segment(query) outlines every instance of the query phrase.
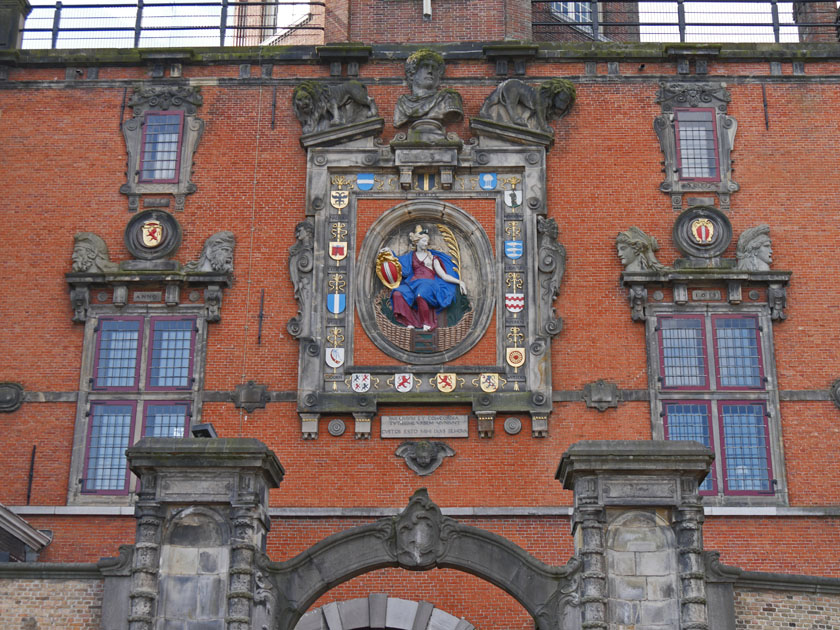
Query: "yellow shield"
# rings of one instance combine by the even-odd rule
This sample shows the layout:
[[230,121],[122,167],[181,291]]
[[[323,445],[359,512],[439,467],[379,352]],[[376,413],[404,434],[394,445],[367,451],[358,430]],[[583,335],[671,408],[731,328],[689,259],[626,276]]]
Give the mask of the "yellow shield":
[[376,262],[376,273],[378,277],[387,288],[394,289],[400,285],[402,276],[402,269],[399,260],[389,251],[382,251],[377,255]]
[[156,247],[161,244],[163,237],[163,225],[158,221],[154,220],[150,220],[143,223],[141,227],[143,244],[147,247]]
[[499,384],[499,374],[483,373],[480,376],[480,387],[483,392],[491,393],[497,391]]
[[512,367],[517,368],[524,365],[526,356],[524,348],[516,347],[511,347],[506,349],[506,359],[508,364]]
[[446,393],[453,391],[456,387],[457,377],[455,373],[438,373],[436,376],[436,381],[437,387],[441,392]]
[[711,242],[714,236],[715,228],[714,224],[708,218],[699,218],[691,223],[690,228],[692,234],[697,242],[701,244],[707,244]]

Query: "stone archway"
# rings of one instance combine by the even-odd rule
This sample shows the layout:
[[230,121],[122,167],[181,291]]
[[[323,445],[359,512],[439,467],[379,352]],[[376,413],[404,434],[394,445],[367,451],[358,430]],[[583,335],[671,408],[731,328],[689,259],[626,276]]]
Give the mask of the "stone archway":
[[387,630],[468,630],[474,630],[473,624],[450,614],[425,601],[418,602],[389,596],[383,593],[372,593],[366,598],[360,598],[330,603],[308,612],[301,617],[293,630],[364,630],[368,628]]
[[[354,577],[380,568],[395,567],[418,571],[440,568],[449,568],[472,574],[501,588],[521,604],[534,620],[538,630],[574,630],[581,627],[577,596],[580,561],[574,557],[563,568],[546,565],[509,540],[485,530],[465,525],[445,516],[429,498],[425,489],[419,489],[411,498],[407,506],[399,515],[338,533],[319,542],[294,558],[284,562],[271,562],[264,556],[258,561],[257,582],[260,586],[254,600],[272,630],[293,630],[301,617],[318,598],[332,588]],[[333,629],[332,624],[317,627]]]

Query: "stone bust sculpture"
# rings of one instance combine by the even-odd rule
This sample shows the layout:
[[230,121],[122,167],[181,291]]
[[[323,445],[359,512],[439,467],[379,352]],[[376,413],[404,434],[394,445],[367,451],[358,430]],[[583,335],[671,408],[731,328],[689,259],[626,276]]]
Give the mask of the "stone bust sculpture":
[[207,238],[198,261],[188,263],[185,267],[187,271],[197,272],[233,273],[233,253],[235,245],[235,237],[233,233],[228,231],[220,231]]
[[412,94],[400,96],[395,109],[394,126],[399,127],[416,120],[425,119],[437,120],[443,123],[457,122],[463,120],[463,106],[461,96],[457,91],[448,88],[440,89],[439,84],[445,68],[442,55],[431,50],[421,49],[409,56],[405,65],[406,76],[411,86]]
[[76,233],[74,240],[74,249],[72,255],[72,271],[77,272],[85,272],[104,273],[116,271],[118,268],[117,264],[110,261],[107,246],[104,240],[96,234],[88,232]]
[[768,271],[772,262],[772,249],[769,234],[770,229],[768,225],[763,224],[758,226],[746,229],[739,238],[736,250],[737,266],[738,270],[757,271]]
[[618,255],[626,271],[637,271],[660,270],[666,268],[655,258],[655,253],[659,248],[657,240],[653,237],[646,234],[637,227],[632,227],[626,231],[619,233],[616,239],[616,243]]

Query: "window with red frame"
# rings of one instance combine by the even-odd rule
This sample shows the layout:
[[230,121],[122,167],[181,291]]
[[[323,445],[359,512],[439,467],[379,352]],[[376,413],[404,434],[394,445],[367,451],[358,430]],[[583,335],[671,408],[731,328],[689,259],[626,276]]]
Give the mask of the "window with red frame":
[[178,181],[184,117],[183,111],[172,112],[147,112],[144,117],[139,182],[173,183]]
[[713,470],[700,487],[701,495],[773,495],[775,490],[768,419],[769,394],[766,383],[759,316],[751,314],[672,314],[658,316],[655,327],[659,368],[657,394],[659,398],[664,437],[670,440],[695,440],[712,449],[717,456]]
[[[98,494],[125,494],[130,490],[124,450],[142,436],[165,437],[184,437],[188,432],[193,394],[193,373],[196,327],[195,317],[128,317],[101,317],[95,329],[96,347],[91,386],[82,492]],[[120,400],[112,399],[118,391]]]
[[718,154],[718,144],[715,112],[713,108],[674,109],[676,142],[677,148],[677,163],[680,180],[703,181],[720,181]]

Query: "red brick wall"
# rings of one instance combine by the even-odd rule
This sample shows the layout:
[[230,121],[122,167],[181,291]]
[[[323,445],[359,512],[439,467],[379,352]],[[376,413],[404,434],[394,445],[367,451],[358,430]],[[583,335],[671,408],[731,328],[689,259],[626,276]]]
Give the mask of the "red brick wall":
[[[125,198],[116,191],[124,180],[125,152],[118,124],[124,89],[146,76],[145,67],[102,67],[102,82],[63,88],[64,67],[11,68],[8,84],[0,85],[0,182],[5,238],[0,267],[6,290],[0,294],[0,380],[21,381],[29,392],[72,392],[78,389],[83,326],[73,323],[63,274],[69,270],[74,232],[95,231],[107,241],[113,261],[129,258],[121,237],[129,216]],[[659,260],[670,264],[678,255],[669,238],[674,217],[669,198],[658,190],[662,155],[652,128],[658,79],[676,75],[672,62],[620,63],[620,71],[634,80],[606,79],[606,59],[598,58],[598,80],[583,80],[584,60],[532,63],[527,71],[533,83],[554,75],[574,78],[579,99],[569,117],[554,123],[557,139],[547,158],[549,216],[556,218],[568,256],[567,270],[556,306],[566,325],[552,346],[554,389],[577,390],[602,377],[626,389],[647,389],[644,325],[631,321],[614,246],[615,234],[635,224],[659,239]],[[248,378],[267,385],[270,390],[290,392],[296,388],[298,345],[284,327],[296,311],[286,264],[295,224],[304,218],[306,156],[299,144],[300,126],[290,109],[292,84],[278,83],[275,129],[270,129],[272,87],[242,82],[213,86],[213,79],[238,77],[238,63],[184,66],[185,77],[205,80],[200,116],[207,125],[195,158],[194,180],[198,187],[177,217],[185,230],[178,261],[196,259],[206,236],[226,228],[237,233],[235,285],[225,292],[221,322],[209,325],[206,389],[228,391]],[[738,120],[734,179],[741,184],[729,214],[736,234],[763,221],[771,225],[775,268],[794,270],[785,322],[773,324],[780,389],[825,391],[840,374],[837,224],[840,134],[836,62],[808,62],[805,73],[813,82],[789,81],[790,63],[766,89],[770,127],[766,130],[759,78],[769,75],[767,60],[711,62],[711,79],[728,81],[732,97],[729,113]],[[344,437],[328,436],[324,417],[318,441],[302,441],[294,403],[274,403],[249,415],[226,403],[206,403],[202,412],[222,436],[256,436],[273,448],[288,471],[281,488],[271,492],[272,507],[400,507],[418,487],[428,487],[433,500],[445,507],[569,506],[572,497],[552,478],[563,450],[581,439],[649,439],[650,405],[632,401],[602,414],[579,403],[555,403],[547,439],[532,439],[527,416],[521,434],[507,436],[498,417],[494,439],[479,439],[472,423],[470,438],[450,441],[457,454],[430,477],[417,477],[394,452],[398,442],[379,438],[379,418],[374,418],[371,440],[354,440],[351,416]],[[838,576],[840,536],[837,518],[709,517],[705,544],[722,551],[722,561],[751,569]],[[31,446],[37,445],[31,504],[63,506],[67,491],[76,403],[32,403],[0,419],[0,503],[25,504]],[[782,403],[781,417],[791,504],[795,507],[837,506],[840,488],[834,455],[840,448],[836,408],[828,401]],[[411,591],[488,628],[524,625],[520,610],[496,590],[472,580],[457,582],[445,572],[409,576],[384,571],[349,582],[334,597],[360,596],[369,588],[409,597]],[[134,540],[132,517],[29,517],[33,526],[55,531],[43,560],[78,561],[116,555],[118,545]],[[562,563],[572,552],[564,519],[487,519],[476,522],[515,540],[548,562]],[[356,520],[295,520],[274,523],[268,550],[281,560]],[[463,93],[467,117],[474,116],[496,82],[491,62],[462,60],[447,66],[446,83]],[[406,92],[402,62],[376,61],[360,68],[386,120],[385,143],[396,133],[390,124],[396,97]],[[328,77],[324,65],[275,66],[274,77]],[[392,24],[407,39],[424,32],[420,17]],[[498,25],[478,23],[470,27],[478,37],[499,38]],[[262,344],[256,343],[259,294],[265,290]],[[428,407],[380,409],[380,413],[429,413]],[[435,16],[446,16],[447,0],[432,0]],[[504,623],[483,622],[497,604]],[[469,140],[468,122],[449,128]],[[493,345],[490,338],[471,351],[480,354]],[[457,203],[480,215],[482,204]],[[442,411],[466,413],[465,407],[453,406]],[[725,256],[734,257],[735,240]]]

